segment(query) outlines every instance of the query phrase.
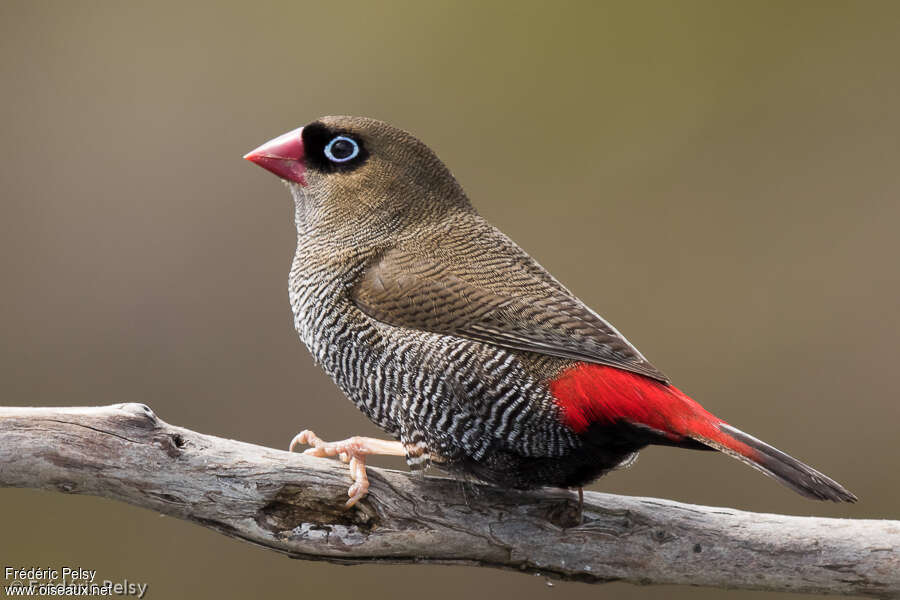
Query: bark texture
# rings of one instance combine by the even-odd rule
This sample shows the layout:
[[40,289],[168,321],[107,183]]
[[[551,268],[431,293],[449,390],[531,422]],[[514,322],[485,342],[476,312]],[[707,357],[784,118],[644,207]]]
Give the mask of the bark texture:
[[203,525],[224,534],[298,558],[345,563],[381,562],[474,565],[518,570],[554,578],[595,583],[622,581],[644,584],[684,584],[715,587],[900,598],[900,521],[856,520],[785,516],[692,505],[658,499],[585,492],[584,523],[577,524],[577,498],[565,489],[522,493],[369,467],[372,485],[369,495],[350,511],[343,510],[349,479],[345,464],[205,435],[165,423],[143,404],[121,404],[103,407],[57,408],[0,408],[0,486],[37,488],[112,498]]

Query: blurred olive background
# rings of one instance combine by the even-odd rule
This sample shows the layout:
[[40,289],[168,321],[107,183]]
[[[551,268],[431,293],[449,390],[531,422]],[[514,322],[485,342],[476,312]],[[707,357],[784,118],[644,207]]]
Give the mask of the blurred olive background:
[[[635,2],[631,3],[339,2],[132,3],[0,1],[0,181],[0,332],[0,403],[8,405],[94,405],[130,401],[147,403],[169,423],[283,449],[296,431],[309,426],[328,439],[377,432],[317,369],[293,331],[285,283],[295,241],[290,197],[277,178],[240,158],[265,140],[328,113],[379,117],[416,133],[448,163],[481,211],[620,329],[681,387],[722,417],[827,472],[861,496],[859,505],[839,506],[808,501],[724,456],[653,447],[632,469],[603,478],[593,489],[763,511],[826,516],[899,518],[897,360],[900,331],[900,166],[900,4],[893,2]],[[0,489],[0,565],[97,568],[99,578],[148,582],[150,599],[362,594],[373,600],[410,596],[449,600],[499,589],[518,598],[777,598],[778,594],[624,585],[546,584],[542,578],[475,568],[416,566],[340,566],[299,562],[142,509],[91,497]]]

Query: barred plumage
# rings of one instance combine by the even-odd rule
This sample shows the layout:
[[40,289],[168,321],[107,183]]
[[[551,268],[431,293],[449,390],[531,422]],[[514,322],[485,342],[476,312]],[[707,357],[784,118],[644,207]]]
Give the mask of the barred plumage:
[[805,495],[821,499],[852,500],[856,497],[822,474],[714,417],[675,387],[614,328],[572,294],[517,245],[478,215],[449,171],[426,146],[408,134],[377,121],[352,117],[327,117],[260,147],[247,157],[288,180],[294,198],[298,243],[290,275],[289,293],[297,331],[315,359],[362,412],[401,444],[357,437],[328,445],[306,430],[294,442],[314,444],[318,456],[349,455],[356,483],[350,490],[350,505],[366,494],[365,453],[405,454],[412,469],[432,463],[511,487],[580,486],[611,469],[632,463],[638,450],[649,444],[720,450],[743,460]]
[[300,236],[290,276],[289,294],[297,331],[316,361],[365,415],[381,428],[410,446],[425,444],[434,461],[449,465],[469,457],[480,461],[493,447],[531,456],[562,456],[580,444],[563,424],[557,407],[546,388],[541,390],[537,376],[521,377],[525,371],[520,353],[457,337],[399,328],[376,321],[358,308],[351,297],[352,285],[378,252],[323,252],[315,236],[304,230],[304,221],[299,221]]

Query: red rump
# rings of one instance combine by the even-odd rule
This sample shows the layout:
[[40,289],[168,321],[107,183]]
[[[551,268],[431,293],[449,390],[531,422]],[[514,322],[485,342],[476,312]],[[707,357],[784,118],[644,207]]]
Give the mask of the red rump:
[[752,449],[722,432],[717,426],[724,422],[707,411],[677,388],[644,376],[612,367],[587,363],[578,363],[562,373],[549,384],[557,405],[563,410],[565,423],[577,433],[583,433],[593,424],[613,424],[622,421],[643,425],[659,432],[675,442],[689,438],[701,441],[709,440],[749,457],[756,454]]

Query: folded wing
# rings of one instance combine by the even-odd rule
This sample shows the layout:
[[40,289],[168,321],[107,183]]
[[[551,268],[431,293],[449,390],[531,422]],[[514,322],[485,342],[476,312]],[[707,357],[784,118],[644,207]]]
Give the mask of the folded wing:
[[[355,303],[367,314],[387,324],[471,339],[507,348],[616,367],[666,382],[666,377],[654,367],[615,329],[576,298],[551,285],[542,285],[536,277],[524,295],[517,295],[513,289],[507,291],[477,283],[466,277],[462,268],[456,268],[436,257],[426,257],[401,249],[394,249],[385,254],[368,268],[353,290]],[[514,275],[519,279],[528,274],[522,271]]]

